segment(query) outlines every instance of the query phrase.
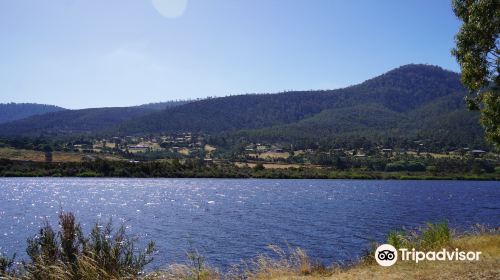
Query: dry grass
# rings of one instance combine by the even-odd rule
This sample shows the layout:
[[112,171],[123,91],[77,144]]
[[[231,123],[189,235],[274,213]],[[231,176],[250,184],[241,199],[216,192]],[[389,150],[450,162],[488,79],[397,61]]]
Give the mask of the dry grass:
[[407,154],[417,156],[417,155],[424,156],[431,156],[434,158],[462,158],[464,157],[456,154],[451,154],[437,153],[421,152],[419,155],[417,152],[409,151],[408,150]]
[[53,152],[53,162],[81,162],[82,160],[83,154],[77,153],[57,152]]
[[0,148],[0,158],[4,158],[12,160],[31,161],[45,161],[45,156],[43,152],[39,151],[24,150],[8,148]]
[[465,251],[482,251],[481,259],[477,262],[457,261],[426,261],[416,264],[413,262],[399,262],[391,267],[382,267],[375,263],[361,263],[352,267],[344,269],[330,269],[328,272],[311,270],[311,275],[304,275],[304,273],[298,273],[299,269],[281,268],[278,267],[270,271],[263,270],[256,273],[248,279],[264,280],[262,279],[275,280],[295,279],[300,280],[335,279],[344,279],[348,280],[361,279],[370,279],[374,280],[381,279],[452,279],[500,279],[500,235],[496,234],[481,234],[483,235],[466,236],[453,240],[449,246],[451,248],[459,248]]
[[260,158],[275,159],[286,159],[291,155],[287,152],[273,152],[269,151],[271,152],[265,152],[260,154],[259,156]]
[[[149,275],[145,278],[150,280],[191,279],[209,280],[230,279],[267,280],[311,280],[344,279],[348,280],[361,279],[379,280],[387,279],[500,279],[500,237],[499,232],[477,232],[473,235],[468,235],[453,239],[443,246],[451,250],[458,248],[462,251],[482,251],[480,261],[422,261],[417,264],[410,261],[400,261],[391,267],[382,267],[368,258],[350,267],[344,268],[334,266],[327,268],[321,265],[315,265],[302,249],[293,249],[283,250],[277,247],[270,247],[273,251],[272,256],[262,255],[256,259],[236,267],[228,273],[223,275],[206,266],[186,265],[174,265],[163,271],[159,271]],[[427,232],[439,232],[442,227],[437,225]],[[420,241],[428,239],[430,237],[422,235]]]
[[216,150],[217,149],[213,146],[207,144],[204,146],[204,150],[209,153],[210,153]]
[[[0,148],[0,158],[4,158],[12,160],[26,161],[43,162],[45,161],[45,153],[41,151],[27,150],[7,148]],[[53,162],[82,162],[83,153],[63,152],[59,152],[55,151],[57,152],[53,152]]]
[[[18,161],[26,161],[41,162],[45,162],[45,153],[41,151],[29,150],[6,148],[0,148],[0,158],[3,158]],[[81,153],[71,152],[66,152],[54,151],[53,154],[53,162],[82,162],[85,154]],[[121,158],[116,156],[110,155],[91,155],[93,156],[102,158],[108,160],[124,160]]]

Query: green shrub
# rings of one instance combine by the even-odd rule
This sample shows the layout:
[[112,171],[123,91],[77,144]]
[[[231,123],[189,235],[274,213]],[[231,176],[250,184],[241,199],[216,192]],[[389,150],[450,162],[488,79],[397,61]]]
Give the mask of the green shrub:
[[451,240],[452,234],[446,222],[436,223],[437,224],[429,223],[423,228],[418,231],[393,231],[389,233],[387,239],[387,243],[393,245],[396,249],[403,248],[414,248],[424,250],[428,250],[441,248],[448,245]]
[[265,170],[265,168],[263,164],[262,163],[258,163],[254,166],[253,170],[256,171],[261,171]]
[[401,231],[391,231],[388,235],[387,240],[387,244],[389,244],[393,246],[397,249],[402,248],[406,248],[411,247],[410,243],[411,243],[408,237],[405,232]]
[[76,176],[79,177],[100,177],[101,175],[95,172],[91,171],[85,171],[87,172],[82,172],[77,174]]
[[28,240],[27,252],[32,262],[25,264],[26,273],[25,278],[37,280],[54,279],[72,280],[83,279],[106,279],[133,278],[140,274],[145,266],[152,261],[152,254],[154,250],[154,243],[150,242],[146,248],[138,253],[135,249],[135,242],[125,234],[125,230],[122,225],[115,233],[111,221],[104,227],[96,223],[87,239],[83,234],[80,225],[76,223],[74,215],[70,213],[60,213],[59,218],[59,231],[55,232],[48,222],[40,229],[39,234]]
[[423,230],[420,236],[419,245],[420,249],[429,249],[440,248],[447,245],[451,240],[451,230],[446,222],[440,222],[442,223],[433,224],[431,223],[427,224],[427,228]]

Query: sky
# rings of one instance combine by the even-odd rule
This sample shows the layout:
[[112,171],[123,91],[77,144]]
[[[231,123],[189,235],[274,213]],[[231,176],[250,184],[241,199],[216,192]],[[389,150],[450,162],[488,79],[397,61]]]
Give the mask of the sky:
[[460,23],[452,13],[450,0],[186,0],[53,0],[49,1],[27,0],[0,0],[0,102],[29,102],[58,105],[70,109],[97,107],[126,106],[162,101],[253,93],[271,93],[291,90],[334,89],[356,84],[402,65],[413,63],[434,64],[458,72],[459,67],[450,53]]

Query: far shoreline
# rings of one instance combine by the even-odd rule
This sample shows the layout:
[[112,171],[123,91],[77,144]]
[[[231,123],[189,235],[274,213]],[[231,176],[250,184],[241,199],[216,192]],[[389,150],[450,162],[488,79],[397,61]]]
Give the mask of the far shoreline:
[[63,177],[96,178],[207,178],[234,179],[333,179],[356,180],[453,180],[476,181],[500,181],[500,168],[482,169],[474,169],[466,171],[440,169],[408,170],[377,171],[364,168],[337,168],[333,166],[306,166],[283,168],[269,168],[261,164],[253,167],[247,166],[239,166],[233,163],[229,162],[207,164],[200,161],[191,160],[183,163],[177,162],[146,161],[142,162],[134,162],[99,160],[87,162],[45,162],[19,161],[4,159],[0,159],[0,177]]
[[327,180],[336,181],[409,181],[454,181],[499,182],[500,178],[470,178],[448,177],[438,177],[434,178],[424,177],[420,178],[416,177],[408,178],[351,178],[347,177],[343,178],[289,178],[255,177],[178,177],[136,177],[94,176],[0,176],[0,179],[7,179],[11,178],[18,179],[28,178],[35,179],[83,179],[81,180],[90,179],[151,179],[160,180],[164,179],[183,180],[197,179],[204,180],[208,179],[225,180],[277,180],[275,181],[284,180],[310,180],[329,181]]

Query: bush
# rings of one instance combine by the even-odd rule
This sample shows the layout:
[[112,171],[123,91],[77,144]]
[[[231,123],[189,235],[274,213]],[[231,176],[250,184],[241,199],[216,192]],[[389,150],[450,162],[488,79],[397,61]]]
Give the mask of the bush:
[[100,177],[101,175],[95,172],[91,171],[85,171],[87,172],[82,172],[77,174],[76,176],[79,177]]
[[88,238],[84,237],[80,225],[76,223],[74,215],[70,213],[60,213],[59,218],[59,232],[55,232],[48,222],[40,229],[39,234],[28,240],[27,252],[31,260],[30,263],[25,264],[26,273],[25,278],[38,280],[53,279],[73,280],[80,279],[106,279],[133,278],[140,274],[145,266],[152,261],[152,254],[154,250],[154,243],[150,242],[146,248],[138,253],[135,250],[134,241],[125,234],[123,225],[114,233],[111,221],[104,227],[96,223]]
[[417,231],[403,232],[405,231],[394,231],[389,233],[387,239],[387,243],[393,245],[396,249],[403,248],[414,248],[424,250],[430,250],[446,246],[450,243],[451,239],[451,231],[448,226],[447,222],[443,222],[435,224],[428,223],[426,227]]
[[451,240],[451,232],[449,226],[445,221],[441,223],[435,224],[429,223],[426,229],[422,231],[419,244],[419,247],[423,249],[430,249],[439,248],[447,245]]
[[422,171],[426,171],[426,167],[423,163],[416,161],[396,161],[398,162],[388,163],[386,166],[385,170],[389,172],[398,171],[410,171],[415,172]]
[[261,171],[265,170],[265,168],[263,164],[262,163],[258,163],[254,166],[253,170],[256,171]]

